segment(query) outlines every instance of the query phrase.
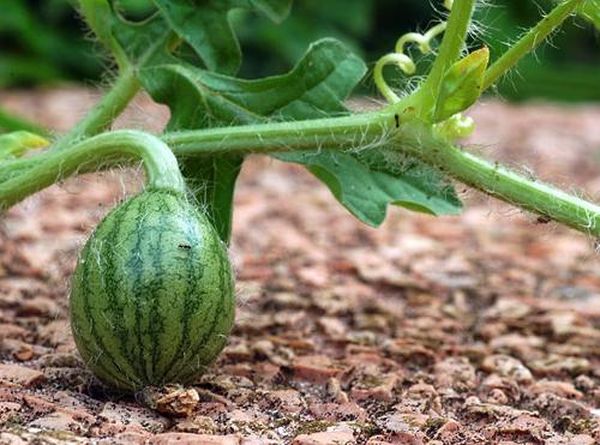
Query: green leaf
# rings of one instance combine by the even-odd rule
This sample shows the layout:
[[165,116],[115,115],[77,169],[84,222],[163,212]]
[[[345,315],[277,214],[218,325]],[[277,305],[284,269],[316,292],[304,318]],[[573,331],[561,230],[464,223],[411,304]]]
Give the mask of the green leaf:
[[[202,128],[212,124],[223,125],[231,123],[232,119],[226,115],[218,115],[219,107],[214,108],[217,116],[212,116],[210,105],[203,110],[193,103],[186,104],[187,97],[179,101],[179,89],[175,89],[173,97],[164,96],[169,86],[159,81],[154,81],[146,75],[152,66],[169,64],[175,67],[192,67],[201,63],[212,71],[235,73],[240,65],[241,55],[238,42],[229,21],[229,13],[234,8],[253,9],[276,21],[281,21],[289,12],[292,0],[152,0],[122,0],[118,1],[98,0],[81,0],[87,4],[82,10],[88,21],[103,43],[110,49],[121,66],[131,63],[136,65],[147,90],[175,110],[168,129]],[[232,204],[235,182],[242,165],[243,156],[220,156],[207,159],[181,161],[182,172],[200,204],[204,207],[223,240],[227,243],[230,237]],[[188,115],[177,111],[191,107],[193,111]],[[206,94],[207,101],[212,102],[219,98]]]
[[485,71],[489,61],[489,50],[485,47],[481,49],[473,52],[454,64],[450,68],[444,76],[437,101],[434,116],[434,122],[440,122],[445,120],[457,113],[463,111],[475,103],[482,93],[482,85]]
[[340,101],[345,92],[350,91],[366,70],[363,62],[334,39],[324,39],[312,45],[297,66],[287,74],[256,80],[244,80],[209,72],[192,66],[173,63],[152,66],[141,71],[141,80],[155,100],[169,105],[172,114],[169,129],[200,128],[226,124],[236,124],[255,123],[269,120],[296,119],[330,116],[334,114],[346,114],[346,109]]
[[0,160],[19,157],[29,151],[45,147],[49,145],[50,141],[37,134],[26,131],[16,131],[0,135]]
[[[452,186],[448,183],[434,170],[413,160],[391,159],[387,168],[376,170],[369,168],[368,162],[350,154],[331,151],[320,151],[322,152],[284,154],[278,157],[289,162],[296,162],[304,165],[318,178],[328,186],[338,201],[360,220],[371,226],[378,226],[383,222],[388,204],[401,206],[411,210],[434,215],[453,214],[460,213],[462,206]],[[396,163],[408,162],[408,166],[400,167]]]
[[289,11],[292,0],[154,0],[163,16],[169,24],[182,39],[189,43],[206,65],[209,70],[229,74],[236,74],[241,62],[241,51],[236,37],[229,21],[228,14],[232,8],[241,7],[257,9],[276,21],[282,21]]
[[168,53],[166,44],[172,32],[171,28],[159,14],[153,14],[145,20],[131,21],[123,15],[124,5],[119,4],[121,10],[117,13],[115,1],[103,0],[79,0],[81,4],[81,11],[87,23],[103,45],[111,52],[119,64],[122,65],[128,62],[135,65],[144,65],[153,62],[159,55],[163,56]]
[[[189,44],[209,70],[232,74],[236,72],[240,64],[241,54],[237,38],[230,24],[228,16],[232,9],[243,8],[257,11],[276,21],[282,21],[289,12],[292,0],[153,0],[153,3],[141,2],[141,4],[112,0],[80,0],[82,12],[91,28],[102,42],[121,64],[126,59],[135,64],[147,66],[174,56],[173,51],[181,49],[181,43]],[[143,18],[138,17],[140,10],[144,11]]]
[[[217,0],[199,3],[185,0],[155,0],[162,14],[179,36],[191,45],[210,70],[231,74],[237,72],[241,62],[241,50],[228,19],[229,1],[221,2]],[[223,7],[216,7],[219,3],[223,3]]]
[[[318,115],[322,117],[329,115],[332,109],[344,114],[345,109],[324,83],[324,79],[331,79],[334,83],[351,89],[356,82],[348,73],[358,72],[359,79],[365,70],[362,61],[350,53],[337,41],[324,40],[313,45],[303,60],[287,75],[271,77],[257,81],[242,80],[211,72],[189,65],[183,65],[175,62],[155,65],[142,70],[139,75],[144,85],[156,101],[167,104],[172,111],[168,129],[175,130],[260,122],[269,120]],[[191,188],[201,190],[201,200],[207,205],[215,226],[224,240],[228,240],[231,224],[231,215],[226,203],[231,201],[234,183],[241,166],[242,158],[222,156],[204,159],[183,160],[183,173],[190,181]]]
[[233,201],[236,181],[242,167],[244,157],[239,155],[231,156],[220,155],[222,156],[198,157],[179,160],[181,170],[188,186],[193,192],[199,204],[209,217],[220,237],[225,243],[229,243],[232,229]]

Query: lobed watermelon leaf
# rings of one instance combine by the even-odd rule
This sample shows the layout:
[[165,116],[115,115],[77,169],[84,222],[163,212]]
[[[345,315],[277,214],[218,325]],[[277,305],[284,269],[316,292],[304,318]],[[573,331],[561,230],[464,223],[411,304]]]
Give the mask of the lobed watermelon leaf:
[[239,44],[229,21],[228,15],[232,8],[245,8],[258,10],[274,21],[279,22],[283,20],[289,12],[292,0],[155,0],[163,17],[177,34],[192,47],[197,54],[204,62],[209,70],[229,74],[235,74],[238,70],[241,63],[241,52]]
[[210,72],[196,67],[174,62],[154,65],[141,70],[141,80],[156,100],[169,105],[172,113],[170,127],[176,129],[198,127],[206,127],[223,124],[247,124],[270,120],[297,119],[312,117],[325,117],[334,114],[346,114],[346,109],[341,102],[338,91],[350,91],[365,72],[364,63],[336,40],[326,39],[313,44],[295,68],[287,74],[256,80],[244,80]]
[[413,211],[435,215],[450,215],[460,213],[462,206],[453,188],[438,172],[415,160],[393,160],[407,163],[407,165],[393,168],[391,164],[381,170],[371,169],[366,161],[350,153],[341,153],[333,151],[322,151],[307,153],[288,153],[276,156],[280,159],[305,165],[309,171],[326,184],[339,202],[357,218],[368,225],[376,227],[384,221],[388,204],[400,206]]
[[81,7],[90,26],[99,39],[115,56],[119,60],[126,56],[133,64],[147,66],[167,55],[172,55],[172,50],[184,43],[190,45],[208,70],[231,74],[235,74],[241,61],[241,53],[237,39],[229,20],[230,10],[242,8],[256,11],[277,22],[281,22],[289,13],[291,6],[291,0],[154,0],[147,2],[150,13],[143,19],[131,19],[127,14],[130,8],[126,2],[114,0],[80,0]]

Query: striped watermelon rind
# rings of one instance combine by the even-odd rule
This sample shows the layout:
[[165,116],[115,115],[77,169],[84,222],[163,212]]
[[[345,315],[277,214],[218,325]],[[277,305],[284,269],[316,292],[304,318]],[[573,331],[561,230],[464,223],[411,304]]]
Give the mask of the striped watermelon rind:
[[148,386],[158,386],[168,383],[189,383],[199,376],[218,355],[225,345],[234,321],[235,303],[233,274],[225,246],[205,215],[199,212],[181,193],[165,189],[149,189],[130,199],[110,212],[98,226],[84,247],[72,279],[70,302],[71,326],[77,347],[85,362],[98,378],[110,386],[127,390],[138,390]]

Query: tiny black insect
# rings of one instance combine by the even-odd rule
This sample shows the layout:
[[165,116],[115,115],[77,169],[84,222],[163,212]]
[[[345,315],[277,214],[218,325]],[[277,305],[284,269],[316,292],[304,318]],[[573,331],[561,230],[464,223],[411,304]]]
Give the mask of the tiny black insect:
[[184,249],[191,249],[191,246],[187,244],[179,244],[178,247]]
[[395,120],[396,128],[399,128],[400,124],[400,119],[398,114],[395,114],[394,116]]
[[543,215],[541,215],[536,219],[536,223],[541,224],[547,224],[551,222],[551,218],[547,216]]

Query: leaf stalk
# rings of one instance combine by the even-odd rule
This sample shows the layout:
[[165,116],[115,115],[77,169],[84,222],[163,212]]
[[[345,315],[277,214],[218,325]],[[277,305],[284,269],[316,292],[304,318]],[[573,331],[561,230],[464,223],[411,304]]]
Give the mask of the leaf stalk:
[[585,0],[567,0],[558,5],[547,15],[533,27],[529,30],[516,42],[497,60],[486,71],[483,83],[482,90],[486,90],[511,69],[525,56],[546,40],[548,36],[564,22]]

